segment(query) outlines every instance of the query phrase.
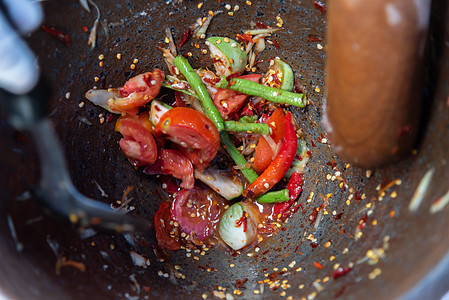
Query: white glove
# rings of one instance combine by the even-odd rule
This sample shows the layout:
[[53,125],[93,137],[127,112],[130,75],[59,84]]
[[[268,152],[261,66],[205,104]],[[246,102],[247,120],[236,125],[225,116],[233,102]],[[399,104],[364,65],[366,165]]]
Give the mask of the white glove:
[[19,34],[27,34],[36,29],[42,21],[43,15],[39,1],[33,0],[2,0],[8,11],[14,25],[18,32],[11,26],[3,14],[0,13],[0,87],[12,93],[18,94],[22,94],[26,93],[32,89],[38,81],[39,73],[39,69],[36,58]]

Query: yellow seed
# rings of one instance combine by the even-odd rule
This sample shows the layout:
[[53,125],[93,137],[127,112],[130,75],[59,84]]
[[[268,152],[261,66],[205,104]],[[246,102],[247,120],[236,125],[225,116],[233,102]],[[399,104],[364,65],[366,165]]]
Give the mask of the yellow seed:
[[139,60],[136,58],[133,60],[133,64],[137,64]]
[[76,223],[78,220],[78,216],[75,214],[71,213],[69,216],[69,218],[72,223]]
[[321,89],[318,87],[316,87],[315,90],[318,94],[319,93],[321,92]]
[[99,60],[103,60],[104,59],[104,55],[102,54],[100,54],[98,58]]
[[391,198],[396,198],[397,196],[397,192],[395,191],[394,190],[391,194]]
[[335,256],[332,255],[329,259],[331,261],[335,260]]
[[198,4],[197,8],[200,9],[202,8],[203,4],[202,2]]
[[103,65],[103,61],[100,61],[99,64],[100,67],[104,66]]
[[230,11],[232,12],[228,12],[229,17],[230,16],[233,16],[234,14],[234,12]]
[[226,43],[229,43],[230,41],[230,39],[226,37],[222,40]]
[[134,70],[136,66],[134,65],[136,64],[131,64],[130,67],[130,69]]
[[213,11],[209,11],[208,13],[211,17],[212,16],[214,15]]
[[376,219],[372,221],[372,225],[374,226],[377,225],[377,219]]
[[325,243],[324,246],[325,248],[329,248],[331,246],[331,242],[329,241]]
[[121,52],[120,54],[119,52],[116,56],[116,58],[120,60],[122,56]]
[[94,77],[95,82],[98,82],[99,80],[99,78],[98,77]]
[[252,5],[252,2],[248,0],[249,1],[246,1],[247,6],[248,5]]
[[165,43],[168,43],[166,44],[170,43],[170,41],[168,37],[165,37]]

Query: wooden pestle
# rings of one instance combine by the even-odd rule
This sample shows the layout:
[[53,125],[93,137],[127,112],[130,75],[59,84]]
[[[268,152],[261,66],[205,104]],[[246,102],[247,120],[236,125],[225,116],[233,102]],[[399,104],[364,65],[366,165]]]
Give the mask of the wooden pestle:
[[329,3],[328,11],[327,92],[327,101],[323,122],[335,151],[341,158],[364,168],[379,167],[396,161],[410,153],[417,136],[421,110],[423,61],[430,10],[430,0],[334,0]]

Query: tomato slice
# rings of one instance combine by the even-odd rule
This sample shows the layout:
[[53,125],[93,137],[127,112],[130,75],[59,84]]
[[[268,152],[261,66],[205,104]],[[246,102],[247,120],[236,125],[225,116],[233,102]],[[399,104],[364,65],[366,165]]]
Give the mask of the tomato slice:
[[174,177],[182,180],[182,183],[180,184],[181,188],[190,189],[194,187],[194,176],[192,163],[190,162],[188,158],[179,151],[170,149],[160,149],[158,153],[158,157],[155,163],[151,165],[145,167],[144,172],[149,175],[154,175],[158,174],[171,175]]
[[173,250],[180,250],[180,244],[174,238],[170,236],[170,233],[173,229],[174,225],[170,225],[171,217],[170,209],[171,205],[167,200],[161,204],[159,208],[156,212],[154,218],[154,226],[156,235],[156,239],[159,246],[164,249]]
[[[263,172],[268,166],[271,162],[273,158],[273,152],[271,147],[264,137],[261,137],[255,150],[253,169],[259,173]],[[272,133],[270,136],[274,141],[275,143],[279,143],[285,134],[285,116],[283,112],[282,108],[277,108],[274,113],[270,116],[266,122],[272,129]]]
[[120,125],[119,130],[123,137],[119,142],[120,147],[126,156],[130,159],[131,163],[135,166],[139,166],[151,164],[155,162],[157,157],[157,147],[154,139],[152,134],[143,126],[137,121],[129,119],[122,120]]
[[[233,119],[238,111],[239,111],[249,96],[245,94],[233,90],[227,89],[218,89],[214,97],[213,101],[223,119],[227,120],[229,119]],[[261,76],[260,74],[251,74],[245,75],[238,77],[239,78],[253,81],[258,82]]]
[[121,115],[117,120],[115,127],[115,131],[120,132],[121,121],[124,120],[131,120],[137,122],[141,125],[148,131],[152,133],[154,133],[154,127],[149,118],[149,111],[145,111],[138,115],[129,114]]
[[218,150],[220,141],[218,130],[211,120],[201,113],[193,109],[182,107],[178,107],[169,110],[162,116],[155,129],[156,134],[165,134],[173,142],[179,144],[182,148],[184,153],[190,158],[194,155],[193,164],[201,171],[206,167],[215,156]]
[[196,187],[194,189],[186,190],[184,189],[177,193],[172,205],[171,212],[173,219],[178,222],[184,232],[188,234],[195,234],[200,240],[204,240],[207,237],[212,235],[217,228],[221,215],[224,211],[225,200],[208,188]]
[[158,95],[161,87],[161,83],[164,79],[164,72],[156,68],[153,72],[147,72],[134,77],[127,81],[123,87],[119,88],[120,98],[112,98],[107,101],[108,106],[113,110],[133,114],[137,113],[139,107],[144,105]]

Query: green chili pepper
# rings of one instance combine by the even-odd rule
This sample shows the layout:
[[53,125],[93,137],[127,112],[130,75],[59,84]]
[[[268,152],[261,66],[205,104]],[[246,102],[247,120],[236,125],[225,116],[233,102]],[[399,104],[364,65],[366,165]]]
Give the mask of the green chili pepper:
[[254,96],[258,96],[273,102],[292,105],[304,108],[307,103],[306,95],[298,93],[294,93],[280,89],[270,87],[259,84],[248,80],[237,78],[232,79],[230,82],[225,78],[227,77],[222,77],[219,83],[215,84],[217,88],[225,88],[237,91],[245,94]]

